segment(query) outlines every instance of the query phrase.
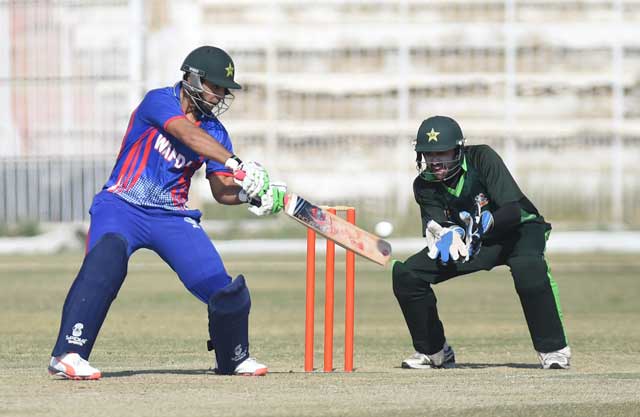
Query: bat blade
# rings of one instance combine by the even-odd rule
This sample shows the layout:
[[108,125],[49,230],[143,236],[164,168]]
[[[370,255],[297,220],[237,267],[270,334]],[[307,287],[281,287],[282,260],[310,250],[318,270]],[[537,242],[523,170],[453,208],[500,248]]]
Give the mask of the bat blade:
[[291,193],[286,195],[285,202],[285,213],[305,226],[314,230],[321,235],[342,247],[383,266],[390,261],[392,246],[386,241],[350,223],[344,219],[331,213],[327,210],[313,204],[298,195]]

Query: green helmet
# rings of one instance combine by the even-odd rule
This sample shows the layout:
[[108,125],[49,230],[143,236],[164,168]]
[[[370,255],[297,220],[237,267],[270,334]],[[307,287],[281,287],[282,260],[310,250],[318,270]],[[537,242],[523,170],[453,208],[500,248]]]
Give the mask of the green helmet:
[[230,89],[240,89],[243,87],[234,81],[235,67],[232,59],[225,51],[219,48],[211,46],[201,46],[188,54],[180,69],[186,73],[192,73],[211,82],[216,85]]
[[[228,109],[234,97],[229,90],[232,89],[242,89],[241,85],[234,81],[235,67],[232,59],[225,51],[219,48],[211,46],[201,46],[189,53],[182,64],[181,69],[185,74],[182,83],[184,89],[198,110],[205,115],[211,115],[218,116]],[[203,80],[207,80],[217,86],[225,88],[225,95],[218,98],[218,102],[214,104],[205,100],[202,95],[205,91],[204,89]]]
[[[418,130],[415,142],[416,160],[418,170],[424,179],[430,181],[445,181],[450,179],[457,175],[460,171],[464,153],[464,146],[465,140],[461,129],[458,123],[452,118],[445,116],[434,116],[424,120],[421,124]],[[443,160],[429,156],[428,153],[439,152],[443,152],[456,149],[453,159],[449,160]],[[434,172],[434,168],[441,169],[441,165],[448,169],[446,176],[439,180]]]
[[415,152],[437,152],[449,150],[464,145],[464,138],[460,127],[454,119],[446,116],[433,116],[423,121],[418,130],[415,145]]

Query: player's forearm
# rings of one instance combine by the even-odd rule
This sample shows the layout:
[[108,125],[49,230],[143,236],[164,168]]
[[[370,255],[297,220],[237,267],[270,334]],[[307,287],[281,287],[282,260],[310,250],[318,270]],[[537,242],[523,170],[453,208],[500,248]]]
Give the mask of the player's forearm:
[[186,119],[179,119],[167,125],[167,132],[175,137],[199,155],[204,157],[224,164],[233,154],[226,149],[214,138],[213,138],[202,129]]
[[222,189],[214,189],[212,186],[212,194],[214,198],[218,203],[226,205],[238,205],[244,203],[238,196],[241,189],[241,186],[227,186]]
[[198,154],[208,159],[217,161],[224,164],[232,155],[229,151],[224,148],[218,141],[214,139],[201,129],[196,127],[183,138],[180,138],[187,146]]

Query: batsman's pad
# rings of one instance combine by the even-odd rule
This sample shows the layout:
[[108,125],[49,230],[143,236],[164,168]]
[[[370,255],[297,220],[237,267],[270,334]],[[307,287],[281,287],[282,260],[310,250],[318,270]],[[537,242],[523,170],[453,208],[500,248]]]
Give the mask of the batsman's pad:
[[128,256],[126,239],[119,234],[111,233],[106,233],[86,255],[81,268],[69,291],[63,307],[61,324],[57,342],[51,356],[58,356],[70,351],[78,353],[82,358],[88,358],[111,304],[118,294],[127,273]]
[[239,275],[236,279],[213,295],[208,302],[209,320],[209,332],[211,340],[207,343],[209,350],[215,349],[217,366],[216,373],[231,375],[239,364],[249,357],[248,326],[248,319],[251,306],[250,295],[243,276]]

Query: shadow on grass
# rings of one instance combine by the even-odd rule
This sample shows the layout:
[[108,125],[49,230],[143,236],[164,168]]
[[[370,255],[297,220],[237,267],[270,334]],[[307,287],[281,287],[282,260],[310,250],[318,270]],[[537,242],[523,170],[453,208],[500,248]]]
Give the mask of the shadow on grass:
[[[526,363],[528,364],[516,363],[460,363],[456,362],[454,369],[477,369],[496,368],[500,368],[504,367],[508,368],[525,369],[541,369],[541,365]],[[401,366],[396,366],[395,369],[401,369]]]
[[128,377],[140,375],[207,375],[205,374],[216,375],[212,370],[206,369],[180,370],[182,369],[145,369],[143,370],[131,370],[111,372],[102,372],[102,378],[109,378]]
[[463,369],[475,369],[494,368],[505,367],[509,368],[528,369],[541,369],[541,366],[537,364],[525,363],[527,364],[517,363],[493,363],[489,364],[483,363],[456,363],[456,368]]
[[[103,372],[102,378],[117,378],[130,377],[140,375],[207,375],[218,376],[210,369],[194,369],[190,370],[172,369],[146,369],[142,370],[131,370],[111,372]],[[477,369],[500,368],[531,369],[540,369],[540,366],[536,364],[508,363],[456,363],[455,369]],[[296,373],[319,374],[325,373],[318,369],[314,369],[314,371],[309,373],[300,371],[271,371],[270,374],[292,374]],[[353,373],[382,373],[379,371],[371,372],[356,369]],[[336,369],[333,373],[345,374],[346,373]],[[395,369],[401,369],[398,365]]]

